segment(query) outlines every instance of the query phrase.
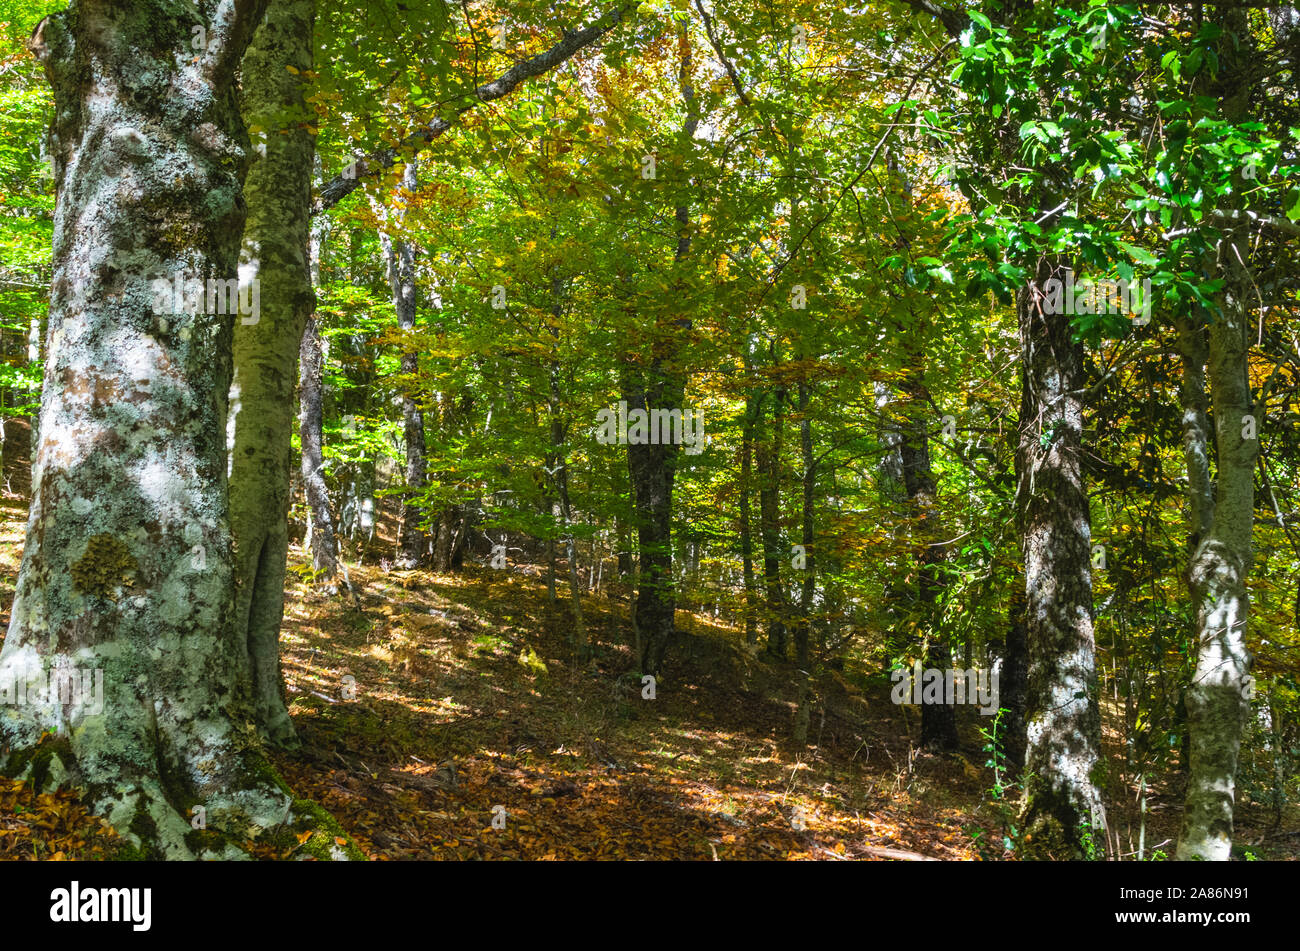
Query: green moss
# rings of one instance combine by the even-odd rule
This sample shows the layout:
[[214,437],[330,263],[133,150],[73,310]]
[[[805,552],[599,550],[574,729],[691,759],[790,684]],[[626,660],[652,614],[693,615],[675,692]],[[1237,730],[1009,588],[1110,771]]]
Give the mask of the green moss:
[[6,760],[0,774],[8,778],[29,780],[35,790],[43,789],[48,779],[56,757],[64,764],[72,763],[73,759],[69,737],[53,733],[46,733],[36,745],[30,748],[13,750]]
[[130,575],[137,569],[137,563],[125,543],[110,534],[101,534],[90,537],[85,553],[69,568],[76,589],[85,594],[108,597],[121,585],[130,580]]
[[195,855],[201,855],[207,851],[219,853],[225,848],[227,841],[225,837],[216,831],[209,830],[192,829],[184,837],[186,845]]
[[365,861],[366,857],[350,839],[334,817],[315,802],[303,798],[293,802],[294,825],[297,833],[310,829],[313,833],[300,848],[300,853],[324,861],[334,861],[336,852],[342,851],[349,861]]

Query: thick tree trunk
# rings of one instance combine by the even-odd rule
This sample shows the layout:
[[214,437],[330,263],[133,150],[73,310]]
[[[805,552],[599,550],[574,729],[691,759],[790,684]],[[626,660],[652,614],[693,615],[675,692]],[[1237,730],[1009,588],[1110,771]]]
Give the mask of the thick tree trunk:
[[[637,522],[639,558],[638,589],[634,613],[634,626],[640,640],[642,673],[659,675],[663,659],[675,636],[675,593],[672,574],[671,531],[672,492],[679,446],[669,444],[628,444],[627,451]],[[678,408],[682,406],[683,388],[680,381],[666,379],[663,373],[655,383],[627,386],[623,393],[629,409]]]
[[1022,854],[1029,858],[1080,858],[1099,853],[1105,843],[1092,836],[1106,825],[1101,792],[1100,729],[1092,611],[1090,509],[1081,466],[1082,449],[1084,368],[1082,344],[1073,339],[1070,315],[1046,313],[1045,282],[1064,278],[1064,264],[1043,259],[1018,302],[1022,356],[1022,384],[1017,503],[1025,570],[1028,653],[1027,740]]
[[245,645],[259,729],[269,742],[292,746],[296,736],[282,697],[279,643],[287,552],[293,403],[301,334],[314,305],[309,256],[309,212],[314,148],[303,99],[302,78],[312,67],[314,0],[279,0],[271,5],[243,61],[244,116],[248,126],[259,128],[266,154],[251,167],[244,190],[249,207],[241,256],[241,282],[259,282],[260,313],[239,319],[234,328],[234,375],[230,393],[228,428],[231,435],[230,508],[235,547],[237,641]]
[[[215,295],[209,285],[192,296],[193,314],[179,308],[163,283],[234,279],[244,214],[241,187],[250,148],[235,102],[234,73],[260,16],[262,4],[207,1],[190,7],[144,0],[130,5],[74,0],[68,12],[44,19],[32,41],[54,88],[57,202],[54,226],[54,272],[40,443],[36,450],[28,531],[9,631],[0,660],[0,678],[102,673],[103,710],[92,703],[5,705],[0,713],[4,771],[44,785],[75,785],[127,840],[151,856],[240,855],[234,843],[258,837],[290,817],[291,799],[260,755],[242,674],[244,646],[236,641],[224,428],[230,382],[233,314],[207,313]],[[205,807],[208,832],[192,830],[189,811]],[[206,45],[197,51],[191,44],[195,25],[203,28]]]
[[[427,536],[421,526],[424,515],[423,509],[413,501],[413,496],[423,491],[426,485],[426,447],[423,410],[417,396],[418,350],[404,343],[401,355],[401,372],[404,383],[402,401],[405,460],[405,491],[403,495],[396,567],[403,570],[415,569],[422,562]],[[398,238],[381,229],[379,235],[399,328],[408,335],[414,328],[416,315],[415,247],[410,241]],[[403,175],[401,193],[412,194],[418,188],[416,160],[408,159]],[[398,210],[390,223],[400,230],[405,220],[405,196],[398,199]]]

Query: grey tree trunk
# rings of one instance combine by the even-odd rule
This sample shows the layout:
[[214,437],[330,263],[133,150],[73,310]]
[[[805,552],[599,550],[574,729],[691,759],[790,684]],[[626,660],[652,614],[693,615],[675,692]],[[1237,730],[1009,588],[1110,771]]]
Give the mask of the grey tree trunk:
[[[1209,327],[1208,380],[1214,415],[1217,477],[1208,531],[1204,531],[1205,485],[1200,460],[1188,460],[1198,468],[1191,485],[1201,499],[1194,529],[1204,532],[1190,561],[1189,580],[1196,615],[1197,663],[1186,697],[1190,758],[1183,821],[1177,851],[1178,859],[1229,860],[1234,829],[1234,793],[1241,739],[1249,709],[1251,654],[1246,643],[1249,601],[1247,579],[1253,560],[1254,470],[1260,447],[1249,378],[1250,320],[1247,301],[1254,292],[1247,264],[1250,242],[1243,225],[1227,230],[1218,244],[1213,270],[1226,280]],[[1216,11],[1215,18],[1224,30],[1225,41],[1220,44],[1221,69],[1211,83],[1210,93],[1221,100],[1223,116],[1231,123],[1248,119],[1250,84],[1243,79],[1248,55],[1235,39],[1248,33],[1245,10]],[[1229,204],[1239,201],[1239,188],[1224,197]],[[1195,376],[1187,385],[1198,385]]]
[[[1188,577],[1196,612],[1197,664],[1186,697],[1190,743],[1190,766],[1182,829],[1177,851],[1178,859],[1228,860],[1232,843],[1235,782],[1242,733],[1248,712],[1248,674],[1252,659],[1245,641],[1249,602],[1246,581],[1253,558],[1254,488],[1253,473],[1259,445],[1257,435],[1246,436],[1245,418],[1253,408],[1248,376],[1248,333],[1250,325],[1241,293],[1249,283],[1234,259],[1219,262],[1230,275],[1229,285],[1209,330],[1208,366],[1217,450],[1217,482],[1210,525],[1193,556]],[[1221,250],[1230,256],[1247,242],[1230,236]]]
[[571,642],[577,657],[587,657],[588,648],[579,581],[577,545],[572,533],[572,515],[569,491],[569,467],[566,447],[567,427],[561,414],[562,400],[558,346],[560,333],[559,327],[563,312],[564,287],[560,278],[552,280],[553,311],[554,322],[551,328],[553,342],[548,369],[549,395],[547,414],[549,422],[550,448],[546,461],[548,485],[548,493],[552,499],[552,518],[559,524],[561,538],[565,540],[570,590],[570,599],[573,627]]
[[314,315],[309,315],[301,339],[299,365],[299,381],[301,473],[312,522],[311,543],[313,566],[320,582],[331,593],[337,593],[338,554],[335,525],[323,472],[323,395],[322,386],[323,350],[321,337]]
[[303,75],[311,71],[315,0],[279,0],[271,5],[243,61],[244,118],[264,142],[265,155],[255,160],[243,189],[249,209],[241,252],[241,280],[259,282],[260,313],[237,321],[234,332],[234,375],[230,393],[228,425],[231,434],[230,509],[235,548],[237,641],[245,646],[259,729],[270,743],[293,746],[297,739],[283,699],[279,644],[287,553],[293,402],[301,335],[314,303],[308,245],[314,145],[303,98]]
[[754,420],[758,402],[751,395],[747,400],[742,432],[741,461],[739,496],[739,527],[741,546],[744,593],[744,619],[746,643],[752,645],[758,642],[757,609],[758,595],[753,553],[752,504]]
[[1099,853],[1105,844],[1093,835],[1106,826],[1101,791],[1100,728],[1092,610],[1090,509],[1082,469],[1084,366],[1082,344],[1073,339],[1070,315],[1045,313],[1045,282],[1063,278],[1064,261],[1041,259],[1031,283],[1019,295],[1018,306],[1022,355],[1022,385],[1017,500],[1026,583],[1026,624],[1029,655],[1026,714],[1027,740],[1022,854],[1029,858],[1082,858]]
[[812,691],[811,686],[813,662],[811,648],[811,633],[816,584],[815,529],[815,508],[817,468],[814,452],[811,419],[809,413],[811,402],[811,387],[806,380],[801,380],[798,387],[800,422],[800,447],[803,469],[802,484],[801,539],[805,557],[800,594],[800,612],[794,630],[796,654],[798,696],[793,737],[794,748],[802,749],[806,746],[812,703]]
[[[74,0],[68,11],[44,19],[31,41],[55,92],[53,135],[57,190],[47,365],[26,541],[9,631],[0,658],[0,677],[103,675],[102,712],[94,702],[5,705],[0,713],[4,773],[29,778],[39,787],[75,786],[142,854],[174,858],[241,855],[234,843],[260,836],[290,818],[291,799],[260,753],[244,680],[243,647],[236,639],[225,433],[234,315],[207,312],[214,294],[198,281],[234,279],[244,215],[241,185],[249,160],[249,142],[235,102],[235,72],[263,9],[261,2],[205,2],[186,7],[150,0],[130,4]],[[194,313],[178,312],[167,286],[178,276],[195,279]],[[189,810],[205,807],[208,832],[192,830]],[[203,49],[192,46],[195,25],[203,29]]]
[[[401,371],[404,382],[402,401],[405,460],[405,491],[403,495],[396,567],[402,570],[414,569],[422,563],[427,537],[421,525],[425,513],[412,499],[413,494],[423,491],[426,485],[426,447],[423,410],[417,396],[418,350],[404,343],[401,355]],[[394,236],[381,228],[379,235],[399,328],[406,334],[414,329],[416,316],[415,248],[412,242]],[[412,193],[418,188],[416,159],[410,158],[403,170],[402,191]],[[403,226],[405,215],[405,199],[398,199],[398,209],[389,224],[399,229]]]
[[[769,434],[759,433],[756,445],[756,458],[760,482],[760,532],[763,550],[763,570],[765,586],[767,630],[767,652],[774,657],[785,659],[787,651],[787,607],[780,569],[786,553],[780,547],[780,466],[785,392],[779,389],[774,392],[773,428]],[[766,415],[760,414],[760,429]]]

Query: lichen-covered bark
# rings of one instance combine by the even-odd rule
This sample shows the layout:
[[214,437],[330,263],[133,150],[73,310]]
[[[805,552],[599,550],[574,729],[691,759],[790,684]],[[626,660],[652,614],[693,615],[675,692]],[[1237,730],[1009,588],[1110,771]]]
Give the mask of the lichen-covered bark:
[[1189,579],[1196,612],[1197,665],[1186,697],[1191,756],[1182,832],[1178,847],[1178,858],[1227,861],[1231,849],[1235,782],[1242,731],[1248,709],[1245,693],[1251,658],[1245,639],[1248,614],[1247,576],[1252,562],[1253,473],[1259,440],[1243,437],[1243,418],[1253,406],[1247,374],[1247,319],[1239,298],[1227,295],[1222,312],[1210,326],[1209,371],[1217,452],[1217,482],[1211,526],[1193,554]]
[[291,746],[296,736],[282,697],[279,642],[287,551],[291,445],[299,346],[306,319],[314,304],[308,252],[313,144],[303,98],[303,77],[312,67],[314,0],[278,0],[270,6],[243,61],[243,117],[264,144],[265,154],[255,160],[243,189],[248,206],[241,253],[241,280],[259,282],[260,312],[237,322],[234,333],[234,377],[230,393],[229,422],[232,439],[230,470],[230,513],[236,548],[236,639],[244,645],[259,730],[272,743]]
[[[1249,271],[1249,235],[1240,224],[1223,235],[1210,269],[1226,281],[1209,324],[1208,351],[1192,352],[1192,363],[1205,352],[1214,422],[1216,476],[1211,514],[1207,517],[1208,471],[1203,471],[1204,431],[1188,436],[1194,527],[1201,536],[1190,561],[1189,580],[1196,620],[1197,664],[1186,694],[1190,758],[1182,828],[1177,849],[1178,859],[1229,860],[1234,829],[1234,796],[1241,737],[1249,711],[1247,694],[1252,657],[1246,642],[1249,603],[1247,580],[1253,559],[1254,470],[1259,450],[1257,426],[1248,430],[1243,421],[1254,409],[1249,377],[1250,298],[1255,292]],[[1235,39],[1248,31],[1245,10],[1221,10],[1214,15],[1226,38],[1220,44],[1221,69],[1209,82],[1208,92],[1220,100],[1222,115],[1231,123],[1249,119],[1249,84],[1241,79],[1248,66],[1248,53]],[[1222,198],[1227,210],[1234,210],[1242,189],[1234,189]],[[1188,385],[1201,385],[1195,376]]]
[[[47,362],[27,536],[9,630],[0,659],[0,677],[54,669],[103,670],[104,707],[38,704],[0,707],[4,773],[83,789],[91,805],[146,854],[183,857],[236,853],[233,844],[275,827],[290,816],[291,799],[261,758],[250,711],[240,700],[241,649],[234,637],[234,591],[227,495],[225,421],[231,373],[232,314],[155,314],[154,278],[233,278],[244,217],[241,183],[249,160],[249,142],[236,104],[234,73],[262,11],[259,0],[184,5],[148,0],[127,5],[99,0],[73,0],[67,11],[44,20],[31,41],[55,90],[54,147],[57,192]],[[193,805],[205,806],[209,833],[196,839],[187,814]],[[204,48],[194,47],[194,26],[203,26]]]
[[[1027,733],[1022,854],[1029,858],[1084,858],[1090,853],[1089,840],[1106,825],[1100,788],[1100,728],[1092,610],[1090,510],[1082,469],[1084,366],[1082,344],[1073,339],[1070,315],[1046,313],[1044,287],[1049,279],[1063,277],[1063,261],[1043,259],[1018,302],[1022,356],[1022,386],[1017,501],[1025,569],[1027,638],[1029,650],[1026,715]],[[1093,840],[1097,855],[1104,847],[1104,839]]]
[[324,475],[323,446],[323,407],[322,374],[324,356],[322,341],[314,316],[309,315],[301,339],[299,365],[299,383],[301,472],[305,494],[312,518],[311,547],[314,570],[323,586],[332,593],[337,593],[338,554],[335,525]]

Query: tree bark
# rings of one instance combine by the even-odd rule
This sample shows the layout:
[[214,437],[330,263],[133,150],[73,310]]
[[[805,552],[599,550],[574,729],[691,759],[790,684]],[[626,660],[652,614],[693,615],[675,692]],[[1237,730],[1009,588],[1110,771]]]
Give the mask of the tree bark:
[[[908,419],[900,446],[904,487],[913,512],[917,543],[920,547],[917,557],[918,576],[916,598],[925,633],[925,663],[928,668],[945,671],[953,666],[948,638],[939,629],[938,600],[943,583],[939,568],[943,554],[937,543],[937,490],[930,459],[927,420],[929,399],[919,369],[913,369],[904,381]],[[947,751],[957,749],[958,743],[954,705],[946,703],[924,703],[921,710],[921,743],[928,748]]]
[[812,700],[811,680],[812,676],[811,630],[816,586],[815,528],[815,506],[817,467],[813,446],[812,425],[809,413],[811,402],[811,387],[806,380],[801,380],[798,387],[800,422],[800,448],[803,471],[802,482],[801,543],[804,553],[804,564],[800,595],[800,612],[794,630],[798,676],[798,697],[793,738],[796,750],[806,747]]
[[228,429],[231,435],[230,510],[235,549],[237,641],[245,646],[259,729],[272,744],[294,745],[295,733],[282,696],[279,639],[284,604],[294,392],[297,383],[299,347],[305,322],[315,303],[309,257],[309,214],[314,147],[303,97],[302,77],[312,69],[314,0],[278,0],[270,6],[243,61],[244,117],[248,126],[259,128],[266,153],[251,168],[243,190],[249,207],[241,254],[241,282],[259,281],[260,313],[236,321],[234,332],[234,373],[229,400]]
[[[671,443],[651,444],[628,444],[629,470],[637,512],[639,543],[639,586],[633,626],[641,645],[641,672],[658,676],[667,650],[675,637],[675,594],[672,576],[671,523],[673,481],[681,446]],[[692,324],[688,315],[675,319],[668,331],[666,343],[656,343],[657,349],[670,351],[656,353],[647,369],[629,371],[624,380],[624,391],[628,409],[682,409],[685,395],[685,375],[670,367],[676,358],[677,332],[688,332]],[[692,61],[689,33],[683,25],[678,37],[679,65],[679,88],[686,111],[681,137],[688,143],[692,142],[700,118],[691,79]],[[674,258],[679,262],[690,252],[690,207],[683,202],[674,208],[678,234]]]
[[1002,734],[1004,754],[1013,777],[1020,777],[1025,764],[1027,736],[1026,703],[1028,656],[1026,604],[1023,577],[1017,571],[1011,594],[1007,621],[1008,625],[1003,663],[999,681],[999,709],[1006,708],[1007,713]]
[[763,567],[765,586],[767,625],[767,652],[774,657],[785,659],[787,651],[786,600],[780,573],[780,565],[786,553],[780,548],[780,464],[785,390],[778,389],[774,393],[773,423],[771,433],[765,436],[761,434],[756,446],[756,457],[760,481],[760,531],[763,548]]
[[[1252,657],[1246,643],[1249,602],[1247,579],[1253,560],[1254,470],[1259,451],[1258,424],[1248,433],[1243,419],[1254,412],[1249,376],[1249,335],[1251,324],[1247,301],[1254,292],[1246,263],[1251,245],[1243,223],[1228,229],[1219,242],[1214,270],[1226,280],[1209,327],[1208,379],[1214,415],[1217,477],[1211,522],[1192,557],[1189,578],[1196,615],[1197,663],[1186,697],[1191,761],[1177,856],[1181,860],[1229,860],[1234,829],[1234,794],[1241,738],[1249,711],[1248,697]],[[1245,10],[1216,11],[1215,18],[1224,31],[1219,53],[1221,68],[1211,82],[1210,93],[1220,100],[1223,117],[1232,124],[1249,118],[1250,85],[1243,79],[1248,54],[1236,39],[1248,33]],[[1241,187],[1225,194],[1226,211],[1234,211]]]
[[[1229,858],[1234,827],[1233,806],[1240,742],[1249,707],[1246,696],[1251,657],[1245,640],[1249,603],[1246,581],[1253,558],[1254,489],[1253,474],[1259,445],[1257,437],[1243,437],[1243,418],[1253,410],[1248,373],[1248,315],[1241,295],[1248,292],[1248,280],[1234,259],[1220,262],[1231,278],[1209,332],[1208,364],[1217,451],[1217,483],[1210,526],[1193,555],[1189,577],[1196,613],[1197,664],[1186,697],[1190,743],[1190,770],[1177,858],[1225,861]],[[1247,244],[1237,236],[1228,236],[1221,251],[1232,256]]]
[[1100,729],[1092,609],[1090,508],[1082,471],[1084,365],[1082,344],[1074,340],[1070,315],[1045,313],[1046,281],[1064,278],[1064,261],[1041,259],[1031,282],[1019,295],[1018,308],[1022,354],[1022,396],[1019,426],[1017,505],[1025,570],[1027,639],[1029,647],[1027,698],[1027,741],[1022,853],[1028,858],[1082,858],[1099,853],[1102,846],[1092,835],[1106,825],[1101,791]]
[[757,607],[758,595],[753,553],[752,508],[752,466],[755,419],[759,404],[756,398],[752,396],[747,399],[742,431],[741,462],[739,493],[739,513],[744,595],[744,619],[746,643],[752,645],[758,642]]
[[299,381],[301,472],[306,499],[312,519],[311,547],[314,570],[320,583],[331,593],[337,593],[338,553],[335,525],[324,475],[323,444],[323,401],[322,374],[324,354],[319,329],[314,315],[309,315],[301,338],[299,372]]
[[[77,703],[6,705],[0,713],[6,775],[27,777],[39,787],[75,785],[132,846],[153,857],[240,856],[236,843],[260,836],[289,818],[292,801],[259,752],[236,636],[224,425],[231,378],[232,314],[181,311],[155,281],[234,279],[244,214],[241,186],[249,162],[249,143],[236,104],[234,74],[264,7],[260,2],[200,3],[197,8],[144,0],[131,5],[75,0],[67,12],[45,18],[31,41],[55,92],[53,135],[57,191],[47,366],[26,541],[9,630],[0,659],[0,677],[102,672],[103,710]],[[187,812],[199,804],[206,809],[208,832],[192,830]],[[191,45],[195,25],[204,28],[203,49]]]
[[[421,526],[425,512],[412,499],[426,488],[426,447],[423,410],[417,396],[416,382],[419,368],[418,350],[404,342],[400,362],[403,384],[402,405],[405,460],[405,489],[402,500],[396,567],[401,570],[415,569],[422,563],[426,544],[426,534]],[[399,328],[405,336],[414,330],[417,304],[415,272],[415,249],[413,243],[380,229],[379,236]],[[400,230],[404,224],[406,196],[414,193],[418,186],[416,159],[410,158],[405,166],[397,203],[398,209],[388,224]]]

